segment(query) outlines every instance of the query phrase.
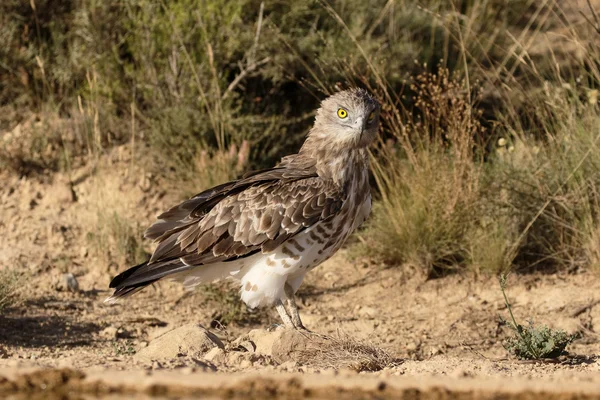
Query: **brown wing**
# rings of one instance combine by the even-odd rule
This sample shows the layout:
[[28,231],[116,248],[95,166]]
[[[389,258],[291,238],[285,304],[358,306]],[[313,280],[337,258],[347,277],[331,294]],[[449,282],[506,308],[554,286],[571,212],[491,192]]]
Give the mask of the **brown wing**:
[[128,270],[113,279],[111,287],[123,288],[154,281],[172,273],[180,272],[195,266],[221,261],[228,261],[251,255],[259,251],[268,252],[279,246],[282,242],[320,221],[329,220],[341,207],[344,196],[333,184],[320,178],[313,169],[299,169],[281,167],[252,174],[242,179],[207,190],[160,215],[159,220],[147,230],[145,237],[155,239],[159,244],[149,262],[136,267],[135,271]]

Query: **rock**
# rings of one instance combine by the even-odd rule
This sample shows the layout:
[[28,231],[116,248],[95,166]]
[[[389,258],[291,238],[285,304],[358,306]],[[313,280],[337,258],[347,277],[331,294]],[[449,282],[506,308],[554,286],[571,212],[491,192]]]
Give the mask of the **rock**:
[[415,352],[418,348],[418,344],[415,342],[409,342],[405,347],[406,351],[409,352]]
[[162,369],[163,367],[161,363],[157,361],[153,361],[152,364],[152,369]]
[[232,366],[238,365],[241,361],[244,358],[243,353],[237,352],[230,352],[227,356],[226,361],[227,365]]
[[307,332],[284,329],[277,330],[272,332],[257,329],[251,331],[248,335],[250,340],[256,345],[256,353],[265,356],[272,357],[273,360],[281,364],[290,361],[297,361],[304,350],[310,349],[321,346],[326,340],[316,335]]
[[291,372],[295,372],[297,369],[297,362],[290,360],[279,365],[279,367],[282,371]]
[[183,375],[190,375],[197,371],[195,367],[184,367],[180,370]]
[[143,175],[142,175],[138,183],[140,188],[144,193],[149,191],[150,190],[152,185],[151,180],[152,175],[148,173]]
[[64,291],[79,292],[79,285],[77,280],[72,273],[66,273],[62,274],[59,280],[56,285],[56,290],[60,291]]
[[109,326],[101,331],[100,334],[101,337],[107,339],[112,340],[117,338],[118,330],[119,329],[113,326]]
[[207,361],[214,363],[223,363],[226,359],[226,355],[223,349],[222,349],[218,347],[214,347],[205,354],[204,359]]
[[129,332],[122,328],[118,328],[113,326],[109,326],[100,332],[100,336],[106,339],[112,340],[116,339],[131,338],[132,336]]
[[234,341],[233,345],[234,345],[232,350],[236,351],[245,352],[250,352],[252,353],[256,351],[256,347],[255,343],[250,340],[246,340],[244,339],[246,338],[242,337],[235,341]]
[[376,309],[372,307],[364,306],[363,308],[362,306],[358,312],[359,316],[365,318],[369,318],[371,319],[377,317],[378,313]]
[[82,258],[86,258],[88,255],[88,251],[87,247],[82,246],[79,250],[79,256]]
[[141,349],[134,357],[137,361],[146,362],[157,360],[165,360],[172,359],[183,356],[191,356],[196,357],[216,347],[223,349],[224,347],[223,343],[214,335],[200,325],[193,324],[189,324],[167,332],[151,341],[147,347]]

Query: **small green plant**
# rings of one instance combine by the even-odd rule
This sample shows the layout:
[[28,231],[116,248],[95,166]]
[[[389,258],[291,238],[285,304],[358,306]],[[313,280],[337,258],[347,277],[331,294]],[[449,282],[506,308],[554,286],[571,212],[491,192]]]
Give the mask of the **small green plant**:
[[514,336],[506,340],[503,347],[510,353],[521,359],[532,360],[549,359],[556,358],[566,353],[565,349],[574,339],[576,335],[570,335],[562,330],[554,330],[544,325],[540,327],[536,327],[531,319],[528,322],[528,327],[517,323],[513,314],[512,309],[505,292],[507,275],[501,274],[499,279],[501,290],[512,322],[502,319],[502,322],[514,332]]
[[113,349],[115,356],[130,356],[135,354],[136,350],[131,340],[127,340],[124,342],[120,342],[118,341],[113,343]]

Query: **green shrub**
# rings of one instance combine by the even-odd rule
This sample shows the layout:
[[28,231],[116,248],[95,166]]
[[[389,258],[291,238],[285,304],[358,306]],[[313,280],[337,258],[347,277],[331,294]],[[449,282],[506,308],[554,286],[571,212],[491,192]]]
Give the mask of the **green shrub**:
[[[199,145],[222,150],[245,139],[251,141],[250,165],[259,167],[273,164],[281,155],[297,149],[312,121],[312,113],[318,103],[315,90],[328,90],[346,78],[340,67],[348,68],[360,75],[370,74],[369,64],[377,65],[392,88],[400,89],[411,74],[420,70],[422,63],[434,66],[441,60],[451,68],[462,68],[461,53],[467,51],[474,62],[501,58],[500,44],[510,39],[493,26],[523,25],[522,18],[515,18],[527,1],[487,0],[450,2],[429,0],[420,5],[412,2],[391,3],[387,1],[366,2],[357,0],[332,2],[331,9],[320,1],[281,2],[198,0],[159,1],[155,0],[128,0],[116,3],[87,0],[32,1],[6,0],[0,6],[0,36],[6,44],[0,51],[0,106],[10,105],[21,113],[50,106],[63,114],[73,116],[91,104],[95,110],[89,119],[99,121],[99,139],[102,147],[127,140],[130,134],[129,126],[130,108],[134,105],[139,127],[138,135],[150,143],[165,160],[192,160]],[[341,29],[331,10],[346,24],[348,30]],[[467,49],[456,40],[459,33],[468,44]],[[360,45],[367,59],[357,50],[354,40]]]

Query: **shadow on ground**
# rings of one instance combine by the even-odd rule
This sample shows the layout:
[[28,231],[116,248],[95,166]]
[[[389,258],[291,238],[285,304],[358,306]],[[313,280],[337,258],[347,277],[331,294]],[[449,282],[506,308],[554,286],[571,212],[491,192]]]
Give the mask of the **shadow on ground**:
[[[37,306],[26,302],[17,309],[10,310],[0,317],[0,344],[12,346],[22,346],[28,348],[36,348],[46,346],[68,345],[73,346],[82,346],[90,344],[93,340],[93,334],[99,332],[103,327],[96,323],[76,321],[67,315],[48,315],[48,309],[54,309],[71,310],[77,312],[78,307],[70,302],[51,301],[50,299],[36,299]],[[43,310],[40,305],[44,302],[48,305]]]

